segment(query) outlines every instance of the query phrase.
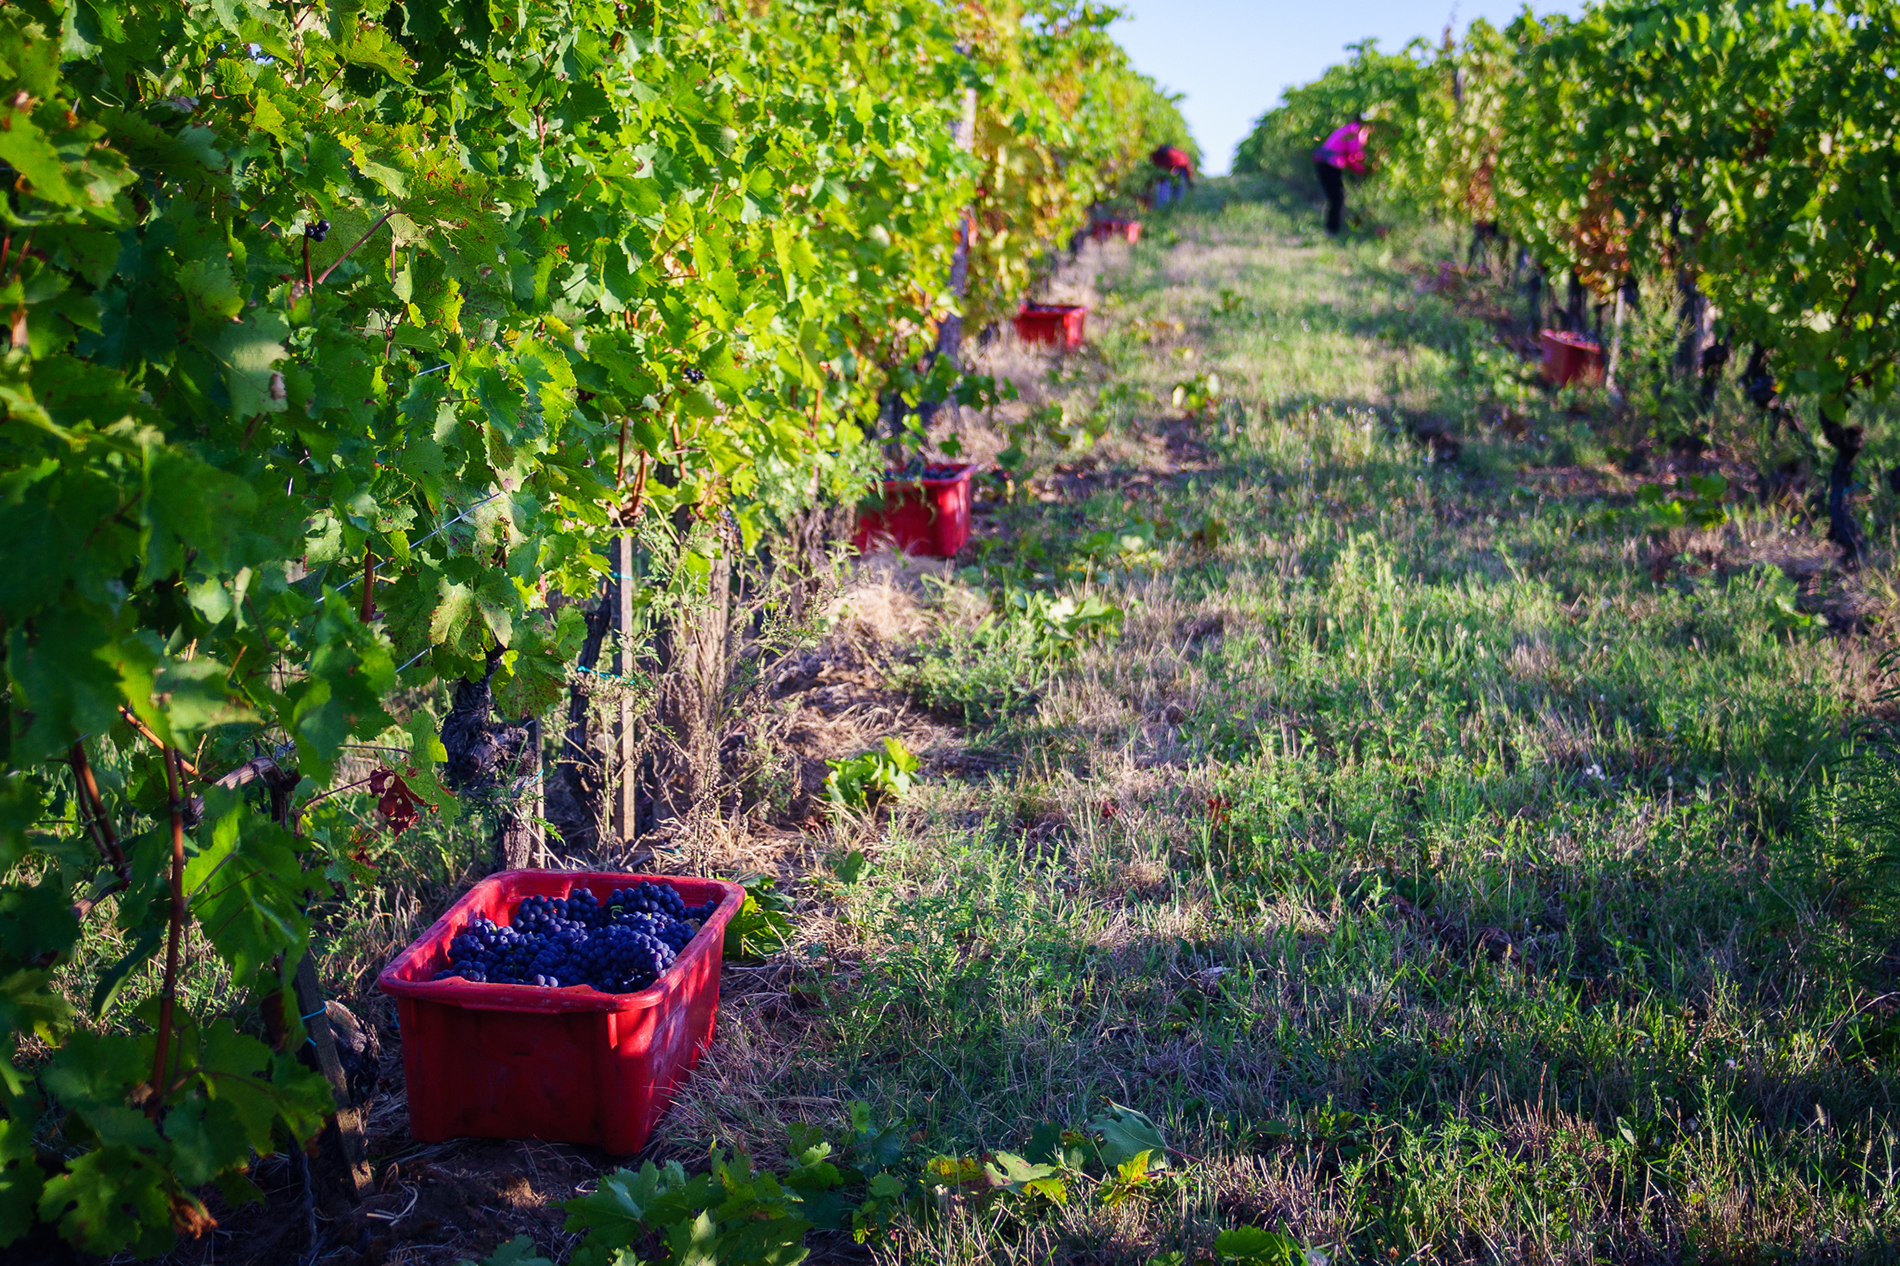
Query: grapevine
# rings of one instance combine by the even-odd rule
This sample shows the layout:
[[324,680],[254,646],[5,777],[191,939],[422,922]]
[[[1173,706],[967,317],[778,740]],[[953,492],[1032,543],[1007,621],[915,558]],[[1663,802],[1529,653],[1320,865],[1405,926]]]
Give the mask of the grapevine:
[[[345,787],[337,772],[352,745],[399,745],[404,772],[373,787],[399,828],[425,803],[450,818],[437,713],[413,700],[474,688],[506,716],[541,715],[560,701],[614,537],[720,519],[754,546],[787,500],[854,497],[878,459],[865,439],[889,396],[922,390],[921,364],[956,305],[948,265],[982,165],[955,142],[967,90],[980,88],[983,127],[1022,115],[1049,161],[985,200],[1019,230],[990,250],[984,304],[1005,307],[1037,258],[1082,224],[1084,198],[1125,178],[1173,108],[1106,43],[1106,12],[1083,6],[999,19],[931,0],[801,0],[738,6],[538,0],[506,10],[425,0],[360,5],[29,0],[0,8],[0,54],[14,85],[0,107],[0,304],[10,345],[0,363],[0,519],[5,751],[0,770],[0,1248],[41,1222],[87,1252],[153,1254],[212,1225],[201,1191],[252,1199],[251,1160],[308,1140],[335,1106],[325,1081],[296,1058],[305,1036],[287,991],[311,947],[310,903],[349,847],[304,810]],[[273,1023],[192,1012],[175,986],[206,952]],[[59,983],[92,922],[112,920],[128,948],[80,986]],[[1058,99],[1091,100],[1086,126],[1056,117]],[[119,1005],[128,980],[157,978],[150,1001]],[[264,782],[271,810],[243,789]]]
[[1523,248],[1543,275],[1567,274],[1600,305],[1674,295],[1689,326],[1711,302],[1724,336],[1719,346],[1703,347],[1701,329],[1686,330],[1690,372],[1721,368],[1732,346],[1751,348],[1743,374],[1746,395],[1796,427],[1804,424],[1790,402],[1802,400],[1834,454],[1827,490],[1828,534],[1850,567],[1861,559],[1865,541],[1851,509],[1855,462],[1866,441],[1851,408],[1892,394],[1900,358],[1900,213],[1882,192],[1900,180],[1894,143],[1900,111],[1900,11],[1880,0],[1821,6],[1776,4],[1768,0],[1604,0],[1574,18],[1521,16],[1501,33],[1482,22],[1436,51],[1417,41],[1396,59],[1367,46],[1267,114],[1241,148],[1241,166],[1275,168],[1312,143],[1325,121],[1359,109],[1374,117],[1388,194],[1432,213],[1494,222]]

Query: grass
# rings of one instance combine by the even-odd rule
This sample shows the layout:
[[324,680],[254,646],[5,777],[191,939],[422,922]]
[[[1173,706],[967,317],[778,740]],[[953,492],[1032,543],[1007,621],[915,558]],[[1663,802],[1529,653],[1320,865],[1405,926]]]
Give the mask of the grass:
[[[1636,428],[1575,393],[1552,399],[1524,381],[1484,315],[1497,296],[1419,287],[1455,236],[1421,229],[1326,243],[1298,199],[1211,181],[1194,203],[1104,266],[1094,356],[1061,366],[1047,393],[1114,416],[1093,450],[1046,453],[1041,498],[1014,505],[965,590],[1036,581],[1124,608],[1125,630],[1023,684],[1029,707],[967,708],[962,743],[992,755],[977,774],[952,761],[880,826],[838,827],[834,848],[864,847],[871,861],[856,883],[815,890],[768,1007],[739,1005],[671,1140],[739,1137],[769,1151],[781,1118],[833,1116],[849,1100],[909,1129],[920,1154],[1021,1150],[1040,1122],[1079,1127],[1114,1101],[1146,1112],[1180,1155],[1169,1177],[1116,1204],[1084,1183],[1068,1206],[994,1217],[962,1209],[887,1246],[891,1261],[1144,1261],[1172,1250],[1204,1253],[1221,1227],[1279,1226],[1340,1260],[1413,1262],[1885,1260],[1898,1240],[1893,936],[1827,889],[1840,836],[1836,773],[1878,688],[1879,619],[1892,602],[1894,498],[1864,498],[1876,556],[1856,577],[1833,569],[1812,525],[1739,497],[1719,528],[1647,532],[1626,509],[1642,476],[1604,460],[1636,449]],[[925,662],[896,669],[943,712],[970,595],[944,591]],[[1224,404],[1197,422],[1169,421],[1172,385],[1211,368],[1227,386]],[[1750,419],[1725,397],[1708,468],[1749,456]],[[1083,552],[1089,534],[1145,523],[1155,548]],[[971,694],[997,698],[996,664],[977,662]],[[1808,614],[1852,611],[1832,632]]]

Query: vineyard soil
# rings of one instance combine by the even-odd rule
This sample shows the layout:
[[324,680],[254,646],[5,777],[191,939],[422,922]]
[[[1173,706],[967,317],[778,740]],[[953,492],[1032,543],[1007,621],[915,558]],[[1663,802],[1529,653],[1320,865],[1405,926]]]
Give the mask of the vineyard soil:
[[[982,352],[1024,397],[961,425],[965,453],[987,458],[1016,443],[1027,463],[954,564],[867,559],[846,580],[818,644],[781,664],[776,703],[796,791],[776,822],[711,817],[641,865],[687,873],[770,872],[795,899],[790,943],[761,962],[728,966],[718,1038],[649,1149],[693,1167],[715,1142],[780,1166],[788,1122],[838,1127],[854,1102],[904,1130],[913,1159],[1026,1150],[1041,1123],[1079,1129],[1117,1103],[1145,1112],[1166,1137],[1171,1165],[1140,1183],[1072,1182],[1066,1201],[946,1207],[869,1248],[814,1235],[815,1260],[1141,1262],[1178,1250],[1193,1262],[1225,1227],[1279,1227],[1338,1262],[1877,1261],[1900,1240],[1893,1167],[1900,1164],[1900,953],[1828,879],[1849,843],[1833,798],[1854,727],[1875,713],[1895,591],[1899,498],[1883,484],[1860,495],[1868,560],[1843,573],[1801,486],[1756,479],[1759,427],[1737,392],[1724,389],[1707,453],[1637,452],[1599,392],[1535,388],[1536,364],[1503,344],[1511,301],[1465,271],[1459,231],[1400,227],[1327,240],[1305,189],[1210,179],[1128,244],[1089,245],[1049,298],[1091,301],[1089,349],[1063,357],[1001,341]],[[391,1010],[364,988],[380,954],[453,894],[447,879],[393,917],[332,928],[330,985],[385,1027],[386,1071],[369,1116],[383,1192],[360,1211],[319,1210],[337,1262],[455,1263],[524,1232],[556,1259],[570,1246],[554,1207],[610,1163],[580,1149],[474,1142],[417,1149],[405,1141]],[[1125,612],[1122,628],[1064,656],[956,660],[997,593],[1016,587],[1095,596]],[[815,798],[826,760],[866,752],[889,734],[924,758],[919,789],[877,813],[829,816]],[[295,1199],[279,1178],[268,1217],[240,1214],[177,1262],[268,1261]],[[1642,488],[1720,472],[1729,480],[1721,522],[1700,529],[1645,517]],[[1498,359],[1520,366],[1525,394],[1499,397]],[[1193,416],[1171,402],[1186,383],[1211,400]]]

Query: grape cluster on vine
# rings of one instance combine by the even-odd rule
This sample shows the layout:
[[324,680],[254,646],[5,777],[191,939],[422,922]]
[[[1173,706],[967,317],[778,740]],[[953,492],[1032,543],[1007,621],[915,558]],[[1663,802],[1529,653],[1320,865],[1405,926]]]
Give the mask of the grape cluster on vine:
[[460,978],[477,983],[521,984],[552,988],[586,986],[608,993],[634,992],[651,986],[667,970],[717,906],[717,900],[690,907],[673,887],[646,881],[611,893],[604,904],[587,888],[577,888],[565,898],[531,896],[518,901],[505,924],[479,914],[450,944],[450,965],[434,975],[437,980]]

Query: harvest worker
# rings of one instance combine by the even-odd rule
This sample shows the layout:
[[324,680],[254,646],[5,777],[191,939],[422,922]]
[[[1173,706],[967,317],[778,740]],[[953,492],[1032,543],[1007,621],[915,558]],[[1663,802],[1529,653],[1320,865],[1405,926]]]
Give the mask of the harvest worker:
[[1154,199],[1155,205],[1162,205],[1181,196],[1194,179],[1192,161],[1189,155],[1179,148],[1167,144],[1157,147],[1149,156],[1150,163],[1162,174],[1157,184]]
[[1368,130],[1362,116],[1355,115],[1352,121],[1336,129],[1314,153],[1316,171],[1328,202],[1326,230],[1335,237],[1341,232],[1345,201],[1344,172],[1365,173],[1365,137]]

